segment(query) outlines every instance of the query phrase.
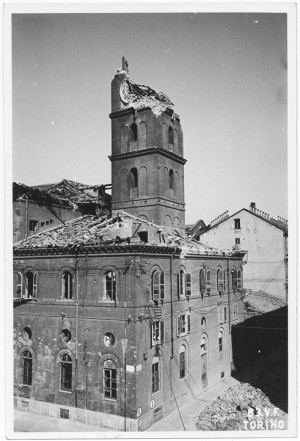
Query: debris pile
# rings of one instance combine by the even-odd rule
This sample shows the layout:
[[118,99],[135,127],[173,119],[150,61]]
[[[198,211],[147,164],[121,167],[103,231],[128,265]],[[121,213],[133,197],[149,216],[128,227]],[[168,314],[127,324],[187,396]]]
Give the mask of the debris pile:
[[241,430],[249,430],[249,425],[250,421],[256,421],[251,425],[255,425],[255,429],[260,430],[264,430],[272,428],[271,424],[271,420],[281,420],[286,421],[286,413],[275,407],[261,390],[253,387],[247,383],[240,383],[230,387],[210,405],[208,406],[200,413],[198,422],[196,424],[197,430],[202,431],[218,431]]

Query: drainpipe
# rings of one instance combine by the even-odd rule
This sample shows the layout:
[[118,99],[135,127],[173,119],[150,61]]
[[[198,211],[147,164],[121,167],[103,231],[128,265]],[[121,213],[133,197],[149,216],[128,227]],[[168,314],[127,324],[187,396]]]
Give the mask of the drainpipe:
[[28,236],[28,227],[29,229],[28,220],[28,198],[26,198],[25,210],[26,226],[25,237],[27,240]]
[[173,321],[173,258],[176,251],[176,249],[174,249],[174,251],[170,256],[170,293],[171,301],[170,305],[171,313],[171,359],[173,359],[174,355],[174,344]]
[[75,336],[76,340],[75,347],[75,407],[78,407],[77,386],[78,378],[78,335],[79,315],[79,286],[78,267],[79,259],[76,259],[75,263],[76,281],[76,321]]

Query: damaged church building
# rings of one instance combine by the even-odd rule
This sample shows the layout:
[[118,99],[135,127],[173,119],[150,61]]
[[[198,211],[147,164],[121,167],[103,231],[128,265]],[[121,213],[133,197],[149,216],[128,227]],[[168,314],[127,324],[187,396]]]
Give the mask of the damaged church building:
[[111,84],[112,107],[110,115],[112,130],[112,149],[110,158],[112,169],[111,215],[85,215],[29,236],[14,244],[14,391],[16,408],[42,414],[86,423],[106,430],[141,431],[217,384],[228,379],[232,369],[231,326],[243,318],[242,285],[243,271],[242,260],[245,253],[241,250],[220,250],[187,238],[184,233],[185,221],[183,135],[179,118],[167,96],[148,87],[136,84],[129,76],[127,63],[125,59]]

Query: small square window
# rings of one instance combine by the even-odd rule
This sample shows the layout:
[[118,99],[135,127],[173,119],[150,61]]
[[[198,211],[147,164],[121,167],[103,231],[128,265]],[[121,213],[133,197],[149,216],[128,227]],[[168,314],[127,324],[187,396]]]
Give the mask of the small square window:
[[43,220],[41,223],[41,227],[42,227],[46,224],[45,223]]
[[239,245],[240,243],[240,238],[235,238],[235,244]]

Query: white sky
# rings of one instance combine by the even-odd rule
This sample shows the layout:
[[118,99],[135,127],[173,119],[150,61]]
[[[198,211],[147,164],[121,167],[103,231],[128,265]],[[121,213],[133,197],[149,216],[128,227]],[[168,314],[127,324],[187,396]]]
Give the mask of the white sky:
[[201,218],[207,223],[227,209],[232,213],[256,201],[258,208],[274,216],[287,217],[287,79],[286,14],[202,13],[158,14],[15,14],[12,21],[13,79],[13,180],[29,185],[60,181],[64,178],[90,184],[111,183],[109,154],[111,149],[110,112],[110,83],[124,55],[129,62],[130,73],[137,82],[165,92],[174,103],[176,112],[180,115],[184,134],[185,180],[186,222],[192,223]]

